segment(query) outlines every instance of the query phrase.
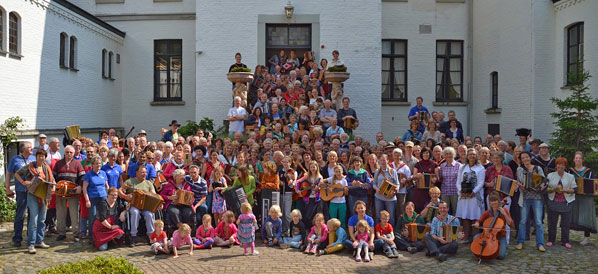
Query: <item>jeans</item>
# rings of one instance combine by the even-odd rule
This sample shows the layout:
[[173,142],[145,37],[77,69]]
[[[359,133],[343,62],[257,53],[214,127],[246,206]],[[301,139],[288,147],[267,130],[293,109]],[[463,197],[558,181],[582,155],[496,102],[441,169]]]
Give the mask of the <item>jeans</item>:
[[16,213],[14,221],[14,235],[12,241],[16,243],[20,243],[23,240],[22,235],[24,223],[25,214],[27,207],[27,192],[15,191],[16,199]]
[[354,211],[354,206],[357,201],[363,201],[367,206],[368,201],[368,197],[366,196],[361,197],[357,196],[348,195],[347,197],[348,203],[348,208],[349,212],[353,213]]
[[[389,244],[385,241],[381,239],[379,240],[382,240],[382,248],[385,252],[389,249],[396,249],[397,247],[395,243]],[[390,234],[381,235],[381,237],[383,237],[389,239],[393,236]]]
[[[453,241],[449,243],[445,244],[440,243],[440,242],[432,237],[431,234],[426,234],[425,239],[426,245],[428,249],[428,254],[431,256],[437,256],[439,253],[456,254],[458,249],[458,245],[457,241]],[[506,248],[506,243],[505,246]]]
[[390,219],[389,223],[394,227],[395,225],[395,221],[394,223],[395,217],[395,210],[397,201],[396,200],[390,201],[383,201],[379,199],[375,198],[376,216],[376,223],[380,223],[380,213],[383,209],[384,210],[388,211],[390,215]]
[[140,217],[140,214],[144,214],[143,215],[146,225],[146,232],[149,237],[153,231],[154,233],[154,226],[155,216],[151,211],[145,210],[141,211],[132,205],[129,210],[130,218],[130,226],[131,230],[130,232],[131,236],[137,236],[138,229]]
[[330,218],[338,218],[340,221],[342,229],[346,229],[346,203],[332,203],[331,201],[329,208],[329,212]]
[[[374,240],[374,244],[373,248],[370,244],[369,249],[372,250],[379,250],[381,249],[383,245],[383,241],[379,239],[375,239],[377,240]],[[351,251],[355,250],[355,248],[353,248],[353,242],[352,240],[348,238],[343,243],[345,247],[346,248]]]
[[[88,233],[88,227],[89,217],[80,217],[79,227],[80,229],[80,236],[85,238]],[[89,231],[90,236],[91,235],[91,231]],[[84,206],[86,205],[82,205],[80,206]]]
[[202,219],[204,215],[208,213],[208,207],[206,203],[203,203],[203,204],[197,207],[196,210],[196,224],[202,224]]
[[38,202],[38,198],[32,194],[27,193],[27,208],[29,209],[28,230],[28,246],[42,243],[44,239],[45,228],[46,206],[45,202],[40,205]]
[[302,239],[301,235],[295,235],[297,236],[287,237],[283,237],[282,242],[284,244],[288,244],[293,248],[297,248],[298,250],[302,244]]
[[526,232],[526,224],[529,220],[528,219],[529,211],[533,209],[534,217],[534,221],[536,229],[536,246],[544,246],[544,234],[542,222],[541,217],[542,219],[543,202],[539,199],[528,199],[523,201],[523,206],[521,209],[521,219],[519,225],[519,230],[517,233],[517,242],[522,244],[525,242]]
[[291,219],[290,215],[292,204],[292,192],[285,192],[283,196],[281,197],[283,200],[281,204],[281,208],[283,215],[281,219],[282,219],[283,223],[282,229],[283,233],[288,232],[290,225]]
[[89,214],[88,219],[88,229],[89,239],[93,239],[92,232],[92,228],[96,218],[98,206],[101,205],[99,204],[107,198],[105,197],[98,197],[96,198],[90,198],[91,207],[88,210]]
[[[499,240],[499,247],[500,245],[499,254],[497,258],[497,259],[502,260],[506,257],[507,251],[507,247],[508,245],[506,237],[500,237]],[[478,234],[474,236],[474,240],[482,234]]]

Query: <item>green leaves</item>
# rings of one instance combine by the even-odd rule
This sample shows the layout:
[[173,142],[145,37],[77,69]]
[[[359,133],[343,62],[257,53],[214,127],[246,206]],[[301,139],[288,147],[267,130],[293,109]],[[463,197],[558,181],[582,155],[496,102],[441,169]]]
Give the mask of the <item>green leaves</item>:
[[107,257],[102,257],[98,256],[91,260],[68,263],[52,267],[38,272],[40,274],[67,274],[71,273],[75,274],[86,273],[96,274],[107,273],[140,274],[144,273],[123,258]]
[[232,68],[230,72],[251,72],[251,69],[244,67],[236,67]]

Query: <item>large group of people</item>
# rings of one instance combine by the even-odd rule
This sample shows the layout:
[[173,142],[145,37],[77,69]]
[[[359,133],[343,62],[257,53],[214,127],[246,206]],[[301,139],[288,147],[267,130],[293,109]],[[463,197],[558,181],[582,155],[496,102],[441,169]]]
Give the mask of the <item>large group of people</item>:
[[[40,135],[37,147],[27,141],[20,144],[19,154],[9,161],[6,189],[9,196],[16,196],[17,204],[13,242],[16,247],[21,245],[25,214],[28,210],[27,247],[30,254],[49,246],[43,242],[47,234],[57,234],[57,241],[65,240],[68,225],[76,242],[86,238],[98,249],[105,250],[126,241],[131,246],[141,243],[150,243],[152,252],[178,255],[184,245],[190,245],[189,254],[195,249],[243,245],[245,254],[259,254],[255,246],[256,233],[266,247],[299,248],[307,254],[325,255],[345,249],[352,250],[356,261],[370,261],[374,252],[381,252],[390,257],[397,257],[399,251],[414,253],[426,250],[426,255],[445,261],[448,254],[456,253],[460,243],[472,243],[487,219],[502,219],[506,226],[499,234],[501,246],[499,260],[505,257],[510,237],[516,235],[515,249],[521,249],[534,228],[537,250],[542,251],[556,243],[556,227],[560,219],[562,244],[570,249],[569,229],[585,231],[582,245],[588,244],[590,233],[596,233],[596,217],[592,196],[576,194],[576,178],[593,178],[593,171],[584,165],[582,152],[576,153],[572,165],[563,157],[553,158],[549,152],[549,145],[531,137],[530,129],[517,130],[518,142],[503,140],[500,135],[477,137],[464,136],[462,127],[453,111],[448,112],[449,119],[445,121],[443,112],[429,112],[419,97],[408,118],[410,126],[404,135],[388,140],[378,131],[373,143],[356,134],[350,141],[346,119],[357,119],[357,113],[349,107],[349,97],[333,108],[325,79],[326,61],[307,60],[283,71],[277,62],[269,70],[264,66],[256,67],[254,82],[250,84],[248,106],[235,97],[235,108],[252,111],[244,117],[242,111],[229,112],[230,136],[215,137],[212,133],[201,130],[190,136],[182,136],[178,131],[180,124],[174,119],[158,141],[148,141],[145,131],[127,139],[119,138],[114,130],[103,132],[97,141],[86,138],[75,139],[63,148],[64,158],[60,154],[60,140]],[[159,195],[164,202],[154,211],[136,207],[132,202],[135,190]],[[518,181],[513,195],[495,191],[498,176]],[[70,197],[56,195],[56,182],[67,181],[76,185]],[[444,231],[446,226],[463,226],[457,240],[448,239]],[[231,197],[226,192],[241,187],[245,197]],[[548,240],[544,239],[543,219],[548,214]],[[192,193],[190,203],[181,202],[183,192]],[[532,188],[527,182],[539,175],[540,184]],[[427,227],[423,233],[410,229],[414,227]],[[334,63],[343,65],[335,51]],[[237,209],[230,200],[241,199]],[[38,189],[45,184],[47,188],[41,196]],[[15,182],[15,192],[11,191],[8,182]],[[239,54],[236,65],[242,65]]]

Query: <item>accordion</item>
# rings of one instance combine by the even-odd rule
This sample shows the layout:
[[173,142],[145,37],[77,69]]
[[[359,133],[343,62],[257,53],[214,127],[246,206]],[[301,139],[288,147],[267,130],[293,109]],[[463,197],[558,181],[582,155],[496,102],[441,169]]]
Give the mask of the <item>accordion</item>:
[[177,197],[177,199],[173,201],[175,205],[181,205],[192,206],[194,201],[194,196],[193,192],[180,189],[177,189],[175,193]]
[[352,129],[352,130],[356,129],[357,125],[357,120],[353,118],[349,117],[344,120],[344,124],[346,129]]
[[410,223],[406,225],[409,235],[407,240],[410,242],[415,242],[419,240],[422,241],[427,233],[430,231],[430,227],[427,225],[414,223]]
[[535,173],[529,173],[529,172],[525,174],[525,185],[526,189],[530,189],[536,191],[540,190],[541,187],[544,182],[544,178],[542,175]]
[[66,198],[71,197],[77,194],[76,191],[76,187],[79,186],[72,182],[67,180],[63,180],[58,182],[56,188],[55,194],[59,197],[64,197]]
[[397,191],[398,187],[397,185],[393,184],[388,180],[384,180],[379,189],[378,194],[382,195],[389,199],[393,197],[395,192]]
[[153,183],[155,188],[156,192],[160,192],[162,189],[164,184],[165,184],[168,182],[163,174],[163,171],[158,171],[157,173],[157,177],[155,178]]
[[586,195],[598,196],[598,179],[591,179],[581,178],[581,177],[576,179],[577,187],[577,194]]
[[238,186],[224,191],[223,195],[226,203],[227,208],[231,210],[238,217],[241,213],[241,204],[249,201],[245,198],[245,192],[242,186]]
[[509,196],[513,196],[517,185],[517,181],[514,180],[500,175],[495,178],[494,183],[495,181],[495,190],[501,193]]
[[163,202],[163,198],[159,194],[151,193],[146,193],[140,190],[134,190],[132,196],[133,196],[130,205],[140,210],[147,210],[153,212],[151,213],[156,213],[159,207]]
[[419,189],[429,189],[432,185],[432,178],[435,178],[436,176],[435,174],[423,173],[421,177],[417,182],[416,187]]
[[464,193],[473,193],[473,191],[475,187],[475,182],[471,180],[463,180],[461,183],[461,192]]
[[[38,176],[34,176],[31,182],[30,186],[34,186],[34,185],[38,184],[37,187],[32,194],[38,198],[45,200],[46,198],[48,188],[50,183],[46,182],[48,181],[43,180]],[[42,181],[38,183],[37,181]]]
[[459,232],[462,232],[463,227],[461,226],[442,225],[444,226],[440,226],[440,230],[439,232],[442,237],[444,237],[445,240],[449,242],[457,241]]
[[439,208],[437,207],[430,206],[427,211],[427,214],[424,216],[422,216],[426,222],[427,223],[432,222],[433,218],[439,215]]
[[80,127],[79,125],[72,125],[64,128],[64,135],[68,141],[71,141],[75,139],[81,138],[81,134]]
[[261,222],[263,223],[266,219],[268,215],[269,210],[272,205],[280,205],[280,194],[278,191],[269,189],[262,189],[261,192],[262,210],[261,208],[262,218]]

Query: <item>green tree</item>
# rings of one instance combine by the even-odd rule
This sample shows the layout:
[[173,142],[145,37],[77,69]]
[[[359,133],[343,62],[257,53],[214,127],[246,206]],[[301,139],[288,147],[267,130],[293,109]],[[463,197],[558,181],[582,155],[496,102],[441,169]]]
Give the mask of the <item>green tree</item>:
[[0,156],[2,159],[1,163],[3,164],[3,168],[7,166],[7,160],[6,154],[9,146],[12,142],[16,141],[18,137],[17,134],[20,132],[24,125],[24,120],[18,116],[14,116],[16,117],[11,117],[5,120],[1,126],[0,124],[0,143],[2,143],[2,153]]
[[598,99],[594,98],[590,95],[590,86],[585,84],[591,76],[590,73],[583,69],[583,66],[579,65],[580,69],[568,75],[568,79],[570,84],[571,95],[564,99],[554,98],[550,98],[559,110],[550,115],[555,118],[554,125],[556,126],[551,141],[551,149],[557,155],[565,157],[572,162],[575,151],[583,151],[586,165],[594,167],[598,164],[598,153],[596,150],[598,147],[598,117],[595,112],[598,108]]

